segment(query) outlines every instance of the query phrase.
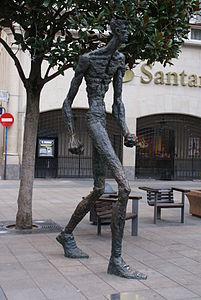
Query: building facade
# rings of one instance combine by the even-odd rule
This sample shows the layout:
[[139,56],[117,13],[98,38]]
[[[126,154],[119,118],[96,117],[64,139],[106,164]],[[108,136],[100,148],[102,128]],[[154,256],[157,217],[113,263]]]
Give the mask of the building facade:
[[[125,107],[127,124],[131,132],[138,135],[138,147],[130,149],[123,146],[123,138],[120,130],[112,116],[111,112],[113,100],[113,90],[111,85],[105,99],[107,114],[107,126],[109,135],[116,152],[123,164],[129,178],[186,179],[201,178],[201,133],[200,129],[201,121],[201,30],[199,25],[192,27],[190,39],[184,43],[179,59],[173,59],[173,65],[164,67],[159,62],[151,66],[142,61],[133,70],[126,73],[123,85],[123,100]],[[79,156],[71,155],[67,150],[68,135],[63,123],[61,111],[62,104],[70,85],[73,74],[73,70],[68,70],[64,76],[60,76],[47,84],[42,91],[40,107],[40,117],[38,131],[36,154],[35,177],[43,178],[52,177],[92,177],[91,152],[91,142],[86,130],[85,121],[85,113],[88,107],[84,81],[81,86],[73,104],[73,111],[77,133],[85,147],[84,154]],[[26,105],[26,94],[12,60],[0,44],[0,90],[8,91],[9,97],[8,102],[0,102],[1,106],[7,111],[13,114],[15,120],[13,125],[8,130],[7,159],[7,179],[19,178],[22,155],[24,120]],[[0,177],[4,179],[5,135],[5,129],[0,125],[0,162],[1,168]],[[17,49],[15,49],[27,75],[29,71],[29,57]],[[3,36],[11,45],[12,41],[12,35],[5,31]],[[109,169],[106,176],[111,177]]]

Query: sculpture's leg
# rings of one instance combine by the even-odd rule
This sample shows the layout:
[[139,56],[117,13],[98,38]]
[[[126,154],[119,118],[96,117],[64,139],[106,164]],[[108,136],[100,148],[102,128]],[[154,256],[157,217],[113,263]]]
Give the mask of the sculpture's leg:
[[130,189],[129,184],[127,180],[122,166],[119,160],[114,151],[107,133],[104,127],[100,122],[92,122],[88,121],[88,127],[89,133],[98,151],[102,158],[111,170],[118,184],[119,191],[118,196],[118,200],[113,210],[112,217],[111,225],[112,235],[112,247],[111,256],[108,268],[108,273],[116,275],[121,277],[137,279],[146,279],[146,275],[130,269],[129,265],[126,265],[121,256],[122,248],[122,241],[125,222],[126,209],[128,198],[130,193]]
[[80,202],[76,208],[69,222],[63,231],[56,237],[57,241],[64,247],[65,256],[72,258],[88,258],[88,255],[78,248],[74,239],[73,231],[77,225],[91,209],[95,205],[95,201],[99,199],[100,196],[104,193],[105,179],[105,167],[104,163],[101,158],[94,146],[93,148],[93,155],[92,162],[93,166],[94,186],[93,191]]

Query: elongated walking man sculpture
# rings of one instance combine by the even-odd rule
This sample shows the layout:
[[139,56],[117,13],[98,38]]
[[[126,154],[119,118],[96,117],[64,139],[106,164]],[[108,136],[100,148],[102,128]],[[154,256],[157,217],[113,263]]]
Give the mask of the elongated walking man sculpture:
[[114,177],[118,184],[118,200],[113,210],[111,223],[112,237],[112,245],[111,256],[108,268],[108,273],[127,278],[140,279],[146,279],[145,275],[136,271],[131,269],[123,260],[121,256],[122,248],[122,242],[125,220],[126,208],[129,195],[131,191],[122,166],[117,156],[114,151],[106,130],[106,116],[104,98],[113,77],[114,97],[114,102],[112,108],[113,114],[122,129],[124,137],[124,145],[128,147],[132,147],[136,145],[136,140],[130,133],[125,122],[125,113],[124,106],[122,102],[122,80],[125,70],[125,56],[116,50],[121,42],[126,42],[128,38],[127,26],[125,20],[113,19],[110,24],[113,36],[109,43],[104,47],[83,55],[80,60],[73,79],[71,83],[71,86],[63,105],[63,110],[70,137],[69,150],[71,153],[78,154],[82,153],[83,148],[79,140],[76,137],[71,106],[84,76],[86,82],[89,107],[87,114],[87,121],[88,131],[93,143],[93,167],[94,187],[92,192],[79,203],[65,229],[57,236],[57,241],[64,247],[65,256],[72,258],[88,258],[88,255],[78,248],[74,240],[73,231],[77,225],[90,210],[94,205],[96,200],[104,193],[105,179],[105,165],[109,167]]

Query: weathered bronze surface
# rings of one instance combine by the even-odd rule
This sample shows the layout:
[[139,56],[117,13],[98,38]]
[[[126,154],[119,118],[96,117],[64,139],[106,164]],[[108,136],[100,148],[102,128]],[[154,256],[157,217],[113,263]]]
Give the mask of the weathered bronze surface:
[[110,23],[113,36],[109,43],[106,46],[83,55],[80,60],[71,83],[71,87],[63,104],[63,110],[65,122],[70,136],[69,151],[74,154],[81,154],[83,151],[83,146],[76,137],[71,106],[81,84],[83,78],[85,78],[89,105],[89,109],[87,113],[87,121],[88,131],[93,143],[93,172],[94,184],[93,191],[79,203],[66,227],[57,238],[64,248],[65,256],[77,258],[85,258],[88,256],[76,247],[72,232],[77,225],[90,210],[94,205],[95,201],[104,193],[105,179],[105,166],[107,165],[111,170],[114,177],[118,184],[118,200],[113,210],[111,223],[112,239],[112,247],[111,256],[108,268],[108,273],[127,278],[142,279],[146,279],[145,275],[136,271],[131,270],[125,263],[121,257],[123,232],[124,231],[126,208],[129,194],[131,190],[122,166],[112,146],[106,130],[106,113],[104,101],[104,97],[113,78],[114,98],[114,102],[112,108],[112,112],[118,123],[121,126],[124,137],[124,145],[128,147],[132,147],[136,145],[138,139],[131,135],[125,122],[125,111],[122,99],[122,82],[125,71],[125,56],[117,50],[121,42],[126,42],[128,38],[128,32],[125,20],[113,19]]

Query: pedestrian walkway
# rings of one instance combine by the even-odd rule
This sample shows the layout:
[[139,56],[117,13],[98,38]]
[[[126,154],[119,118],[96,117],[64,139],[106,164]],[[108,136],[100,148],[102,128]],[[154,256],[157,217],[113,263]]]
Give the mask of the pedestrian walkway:
[[[131,236],[130,220],[126,222],[123,246],[123,258],[130,266],[148,275],[146,281],[129,280],[106,274],[111,247],[111,235],[109,226],[102,226],[102,236],[97,236],[96,227],[89,222],[89,215],[87,215],[74,232],[78,246],[90,255],[89,259],[78,260],[68,259],[63,256],[63,249],[55,240],[57,233],[19,234],[0,234],[0,300],[87,300],[95,300],[118,299],[117,297],[108,298],[110,294],[127,293],[133,293],[132,300],[154,300],[164,299],[173,300],[180,299],[184,300],[189,299],[193,300],[201,299],[201,219],[189,215],[189,207],[188,202],[186,198],[185,219],[185,224],[180,223],[180,210],[169,210],[162,211],[162,220],[155,225],[153,223],[153,208],[146,204],[146,193],[137,189],[138,186],[149,185],[175,186],[189,188],[200,188],[201,182],[197,181],[192,182],[144,181],[131,181],[132,193],[143,197],[139,206],[139,236]],[[51,220],[63,227],[69,219],[74,209],[83,196],[87,195],[92,188],[93,180],[63,180],[35,180],[33,196],[33,220]],[[14,221],[17,208],[17,196],[19,185],[19,181],[0,181],[0,221]],[[116,189],[116,183],[112,180],[107,181]],[[179,192],[175,197],[180,197]]]

